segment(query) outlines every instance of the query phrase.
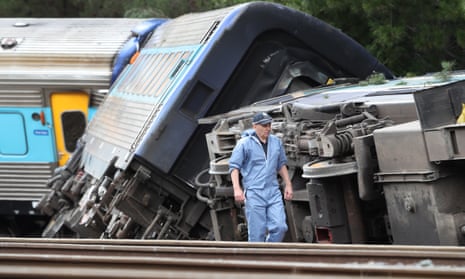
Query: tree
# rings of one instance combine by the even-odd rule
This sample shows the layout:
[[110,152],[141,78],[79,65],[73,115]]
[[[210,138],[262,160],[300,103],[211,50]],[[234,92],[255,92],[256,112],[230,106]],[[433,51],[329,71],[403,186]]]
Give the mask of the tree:
[[389,1],[372,0],[364,1],[362,6],[367,16],[372,41],[366,45],[369,50],[389,67],[401,74],[411,72],[419,74],[426,72],[437,71],[441,70],[441,61],[453,60],[458,67],[465,68],[465,60],[463,56],[464,48],[464,33],[465,21],[463,5],[461,0],[441,1],[434,0],[410,1],[393,0]]
[[[441,63],[445,61],[454,62],[457,69],[465,69],[465,0],[451,0],[447,1],[435,0],[314,0],[268,0],[303,11],[331,24],[356,40],[367,49],[384,64],[398,75],[402,76],[410,73],[417,74],[422,74],[426,72],[441,71]],[[157,17],[166,17],[173,18],[183,14],[220,8],[249,1],[245,0],[136,0],[130,1],[108,0],[0,0],[0,17],[138,17],[142,18]]]

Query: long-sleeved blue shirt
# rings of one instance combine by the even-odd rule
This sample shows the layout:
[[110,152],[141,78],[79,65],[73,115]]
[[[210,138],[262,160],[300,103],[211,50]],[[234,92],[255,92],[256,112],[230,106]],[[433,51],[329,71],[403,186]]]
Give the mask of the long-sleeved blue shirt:
[[279,138],[273,135],[269,135],[267,142],[267,153],[266,155],[259,140],[255,135],[255,130],[251,135],[247,135],[240,139],[234,149],[231,157],[229,161],[229,173],[234,169],[238,169],[242,175],[242,184],[245,190],[250,189],[262,189],[265,187],[278,187],[277,174],[281,167],[287,163],[287,160],[284,149]]

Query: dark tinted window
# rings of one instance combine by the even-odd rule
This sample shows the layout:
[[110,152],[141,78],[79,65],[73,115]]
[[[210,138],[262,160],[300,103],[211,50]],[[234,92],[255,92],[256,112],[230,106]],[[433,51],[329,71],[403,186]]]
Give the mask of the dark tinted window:
[[72,152],[76,149],[76,145],[77,141],[83,134],[85,130],[86,124],[86,119],[84,114],[80,111],[70,111],[64,112],[61,116],[63,128],[64,139],[65,143],[65,147],[68,152]]

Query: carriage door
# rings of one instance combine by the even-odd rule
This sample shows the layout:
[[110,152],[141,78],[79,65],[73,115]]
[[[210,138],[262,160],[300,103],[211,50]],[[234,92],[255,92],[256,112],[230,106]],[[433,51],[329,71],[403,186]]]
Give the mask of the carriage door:
[[84,133],[87,123],[89,100],[89,95],[84,92],[52,92],[50,101],[52,112],[54,130],[56,142],[56,147],[58,155],[58,165],[63,166],[76,148],[77,141]]

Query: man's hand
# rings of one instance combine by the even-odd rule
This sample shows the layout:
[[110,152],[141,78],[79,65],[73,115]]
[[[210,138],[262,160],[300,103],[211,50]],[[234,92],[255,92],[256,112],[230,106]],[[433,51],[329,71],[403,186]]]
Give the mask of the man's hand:
[[284,199],[287,200],[292,200],[293,194],[292,184],[289,182],[287,182],[284,191]]
[[280,176],[281,176],[285,183],[284,194],[284,199],[287,200],[292,200],[293,194],[293,192],[292,185],[286,165],[284,165],[280,168],[279,172]]
[[234,187],[234,198],[236,202],[243,203],[245,199],[245,196],[243,190],[239,187]]
[[239,170],[237,169],[233,169],[231,173],[231,177],[233,185],[234,194],[234,198],[236,202],[243,203],[245,200],[245,196],[243,191],[240,185],[239,176]]

